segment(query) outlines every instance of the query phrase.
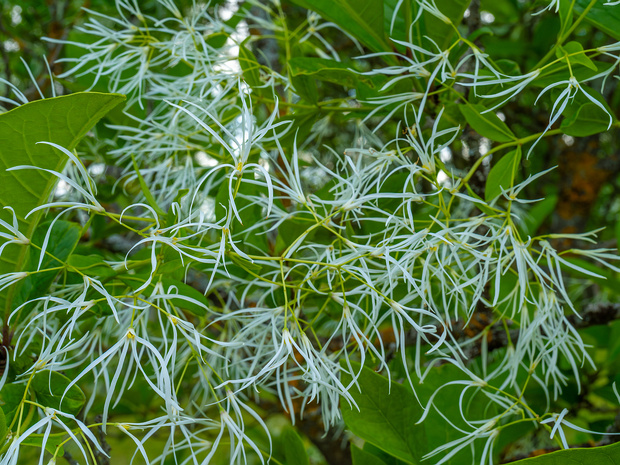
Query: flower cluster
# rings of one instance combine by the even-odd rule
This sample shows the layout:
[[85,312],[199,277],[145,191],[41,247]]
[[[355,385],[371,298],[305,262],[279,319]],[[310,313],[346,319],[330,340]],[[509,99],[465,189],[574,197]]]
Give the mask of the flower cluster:
[[[0,384],[22,392],[9,426],[15,433],[0,440],[0,465],[16,464],[24,443],[33,436],[49,449],[58,434],[77,444],[84,459],[108,452],[92,431],[127,436],[147,463],[209,463],[222,455],[230,463],[267,463],[273,449],[266,409],[282,411],[294,422],[316,408],[326,430],[342,425],[341,403],[356,404],[353,392],[362,373],[356,361],[393,374],[398,364],[413,391],[442,364],[460,372],[423,403],[422,423],[437,408],[435,398],[447,387],[463,388],[457,407],[468,430],[453,425],[462,435],[425,455],[443,463],[482,439],[481,464],[492,463],[494,443],[502,429],[525,420],[543,428],[554,422],[550,434],[568,446],[561,426],[584,431],[561,415],[531,409],[524,393],[533,380],[552,403],[569,383],[566,365],[579,386],[582,366],[595,363],[568,315],[578,312],[566,271],[598,279],[601,275],[573,257],[577,256],[617,273],[615,251],[606,248],[560,249],[559,239],[596,243],[592,234],[537,234],[524,220],[530,186],[549,171],[538,172],[520,182],[513,171],[485,200],[471,188],[471,175],[498,146],[474,162],[470,172],[447,163],[463,132],[451,109],[436,103],[452,92],[459,103],[470,93],[490,107],[476,115],[482,119],[533,85],[548,68],[567,66],[569,76],[541,87],[536,102],[558,89],[545,130],[528,138],[509,137],[503,148],[515,148],[519,158],[523,144],[542,141],[573,100],[581,98],[615,120],[607,106],[585,85],[611,76],[619,61],[617,44],[562,55],[523,74],[501,70],[481,48],[459,34],[447,47],[430,38],[415,43],[411,27],[409,40],[392,39],[394,50],[360,55],[367,62],[383,59],[390,65],[357,72],[342,66],[335,68],[353,82],[376,79],[378,94],[348,107],[349,98],[305,105],[304,75],[272,70],[251,58],[243,42],[246,25],[221,20],[218,11],[199,3],[186,13],[169,0],[156,0],[164,19],[142,13],[136,1],[116,0],[117,18],[88,10],[89,21],[76,29],[91,39],[84,42],[48,39],[84,49],[81,57],[60,60],[71,66],[59,77],[83,79],[129,96],[124,120],[107,125],[117,136],[98,147],[115,171],[113,190],[127,192],[124,201],[108,202],[97,188],[95,162],[88,166],[72,150],[41,140],[67,157],[69,164],[63,172],[22,165],[11,169],[41,171],[62,181],[67,189],[31,212],[48,211],[53,218],[39,242],[25,235],[11,206],[12,221],[0,220],[0,255],[11,248],[29,246],[35,267],[0,276],[0,291],[25,282],[31,287],[53,274],[44,292],[22,292],[8,312],[12,341],[3,340],[4,353],[10,353]],[[310,48],[322,60],[342,58],[324,36],[336,25],[311,12],[295,32],[288,30],[280,2],[258,3],[244,17],[279,35],[297,37],[297,46]],[[347,115],[363,105],[365,114],[356,120],[356,137],[345,150],[308,150],[305,130],[320,132],[320,119],[286,111],[313,109]],[[64,378],[58,404],[51,406],[24,393],[53,374]],[[79,224],[84,241],[66,254],[53,241],[55,229],[70,221]],[[588,60],[597,53],[616,61],[610,68],[584,78],[572,73],[573,57]],[[454,25],[432,0],[417,0],[411,26],[430,16],[448,26]],[[484,419],[468,420],[465,415],[467,392],[478,391],[492,407]],[[503,325],[507,339],[501,360],[491,360],[486,335]],[[95,227],[101,222],[128,241],[116,250],[98,243]],[[123,422],[121,413],[136,396],[143,396],[144,416]],[[462,332],[481,312],[492,316],[478,335]],[[405,5],[399,0],[390,21],[393,30]],[[557,12],[559,2],[551,2],[540,14]],[[380,142],[386,128],[396,129],[391,140]],[[88,246],[105,250],[99,254],[81,253]],[[269,23],[255,9],[274,17]]]

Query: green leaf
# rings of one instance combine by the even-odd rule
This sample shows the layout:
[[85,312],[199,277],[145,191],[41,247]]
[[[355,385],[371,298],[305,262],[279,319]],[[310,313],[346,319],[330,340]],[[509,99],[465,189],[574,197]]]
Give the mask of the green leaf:
[[572,0],[559,0],[559,9],[558,14],[560,18],[561,27],[558,36],[560,37],[569,29],[572,24],[573,17],[573,13]]
[[305,101],[312,104],[316,104],[318,101],[318,93],[317,86],[315,80],[310,77],[303,75],[292,75],[291,80],[295,93],[301,97]]
[[473,199],[478,200],[478,202],[474,202],[477,208],[481,210],[484,213],[491,216],[495,215],[497,212],[492,209],[494,208],[489,207],[485,201],[477,194],[473,190],[469,184],[466,184],[465,186],[468,193]]
[[[415,425],[415,421],[420,418],[423,412],[414,395],[409,389],[393,381],[391,383],[384,377],[364,366],[358,379],[359,390],[354,386],[350,392],[359,409],[354,406],[350,406],[343,400],[342,410],[343,418],[348,428],[355,434],[371,444],[408,463],[413,464],[418,463],[424,453],[426,446],[426,434],[423,427]],[[352,379],[350,375],[342,374],[342,383],[347,385]],[[355,371],[359,370],[359,364],[352,364]]]
[[19,413],[19,408],[24,397],[26,386],[25,384],[18,384],[12,383],[10,384],[5,384],[0,392],[0,399],[2,403],[2,409],[5,416],[6,424],[10,426],[13,422],[15,415]]
[[247,39],[241,43],[239,47],[239,64],[243,73],[243,78],[253,89],[261,86],[263,83],[260,78],[260,66],[254,54],[246,45],[248,41]]
[[348,32],[363,44],[373,51],[389,51],[390,47],[384,39],[383,0],[365,0],[361,2],[357,0],[292,0],[295,4],[318,13],[325,19],[333,22],[344,30]]
[[351,449],[352,461],[353,465],[385,465],[385,463],[378,457],[352,444]]
[[[187,301],[181,297],[177,298],[170,298],[169,301],[177,307],[185,309],[192,314],[201,317],[205,315],[209,306],[209,302],[206,298],[203,293],[192,287],[182,282],[161,276],[155,276],[149,286],[141,292],[147,293],[152,291],[156,283],[160,282],[163,284],[164,292],[168,293],[170,286],[176,287],[176,291],[173,289],[169,292],[176,293],[181,296],[185,296],[197,301],[198,303]],[[122,282],[134,290],[137,289],[147,281],[149,274],[135,274],[133,275],[123,275],[118,277]]]
[[517,174],[521,159],[521,149],[520,147],[503,156],[493,167],[490,171],[486,180],[485,193],[485,200],[489,202],[499,196],[503,189],[510,189],[514,184],[514,180]]
[[[54,280],[61,270],[42,271],[51,268],[63,267],[65,262],[72,253],[79,241],[82,229],[77,224],[62,220],[54,222],[47,245],[46,252],[41,262],[40,271],[36,272],[40,258],[40,249],[29,247],[26,264],[23,270],[31,272],[22,282],[16,297],[13,302],[13,306],[15,307],[35,297],[45,294]],[[31,242],[41,248],[52,222],[46,222],[38,226],[31,238]]]
[[81,389],[75,383],[67,392],[67,388],[72,381],[62,374],[54,371],[43,371],[36,374],[31,383],[31,387],[35,393],[38,402],[44,406],[53,408],[58,410],[75,415],[79,413],[84,405],[86,400],[85,395]]
[[[593,6],[588,12],[585,18],[587,21],[605,33],[611,36],[616,40],[620,40],[620,9],[616,6],[604,6],[605,1],[600,0],[596,0]],[[581,14],[588,7],[592,0],[577,0],[574,8],[576,13]]]
[[8,426],[7,424],[5,415],[1,407],[0,410],[0,444],[3,444],[8,432]]
[[103,278],[115,276],[116,272],[111,267],[111,266],[104,261],[102,256],[93,254],[87,255],[72,254],[69,258],[67,262],[68,265],[79,270],[89,276],[103,277]]
[[577,65],[582,65],[597,72],[597,68],[590,58],[587,57],[583,51],[583,47],[579,42],[571,41],[563,46],[559,46],[555,53],[558,58],[567,57],[569,60],[572,66]]
[[559,198],[555,193],[547,196],[542,200],[534,205],[523,217],[523,228],[524,236],[534,236],[539,228],[547,218],[554,210]]
[[[65,438],[62,436],[56,436],[50,435],[47,440],[45,447],[46,451],[53,455],[62,457],[64,454],[64,449],[61,444],[65,443]],[[34,447],[40,450],[43,446],[43,436],[39,435],[29,435],[21,444],[25,446],[29,446]]]
[[[306,111],[302,111],[287,115],[275,121],[276,123],[285,122],[290,122],[290,127],[295,129],[288,130],[279,140],[280,143],[284,150],[291,149],[296,137],[298,141],[303,141],[310,133],[314,124],[319,118],[321,114],[318,108],[316,110]],[[220,205],[216,205],[217,210]],[[283,126],[287,128],[288,124]]]
[[283,429],[282,438],[284,446],[285,460],[288,465],[309,465],[309,460],[302,440],[295,430],[290,427]]
[[[516,18],[519,18],[520,13],[517,7],[517,2],[513,2],[509,0],[480,0],[480,10],[489,12],[495,16],[496,23],[515,22]],[[568,0],[569,4],[572,0]]]
[[608,114],[602,110],[599,106],[589,102],[584,104],[570,117],[564,119],[560,127],[563,132],[568,135],[578,137],[583,137],[592,135],[607,131],[609,126],[610,119]]
[[616,443],[608,446],[589,448],[577,448],[558,451],[536,457],[513,462],[513,465],[608,465],[620,465],[620,443]]
[[459,109],[471,127],[482,136],[497,142],[507,142],[516,140],[516,137],[508,127],[494,112],[490,111],[485,112],[485,107],[478,104],[473,105],[468,103],[467,104],[459,105]]
[[294,57],[288,63],[291,73],[293,77],[304,75],[305,76],[310,76],[315,79],[329,82],[338,83],[346,87],[353,88],[357,85],[358,79],[367,82],[372,82],[369,76],[359,75],[350,70],[350,66],[344,63],[333,60],[320,58]]
[[234,252],[230,252],[228,255],[232,262],[243,269],[251,273],[256,274],[260,273],[262,269],[261,265],[257,263],[254,263],[245,259]]
[[166,214],[156,201],[151,192],[143,177],[140,172],[139,168],[136,162],[133,153],[131,156],[134,170],[136,174],[142,191],[146,199],[148,204],[152,207],[160,218],[166,217]]
[[[44,203],[48,198],[58,179],[51,174],[38,170],[4,171],[11,167],[25,164],[61,172],[68,158],[61,152],[46,144],[36,144],[40,141],[52,142],[71,150],[75,148],[79,140],[109,111],[125,99],[123,95],[115,94],[89,93],[77,93],[69,95],[36,101],[21,106],[0,115],[0,218],[10,223],[12,219],[9,211],[2,209],[6,206],[13,207],[18,218],[20,231],[27,237],[31,237],[41,215],[42,211],[25,218],[32,209]],[[0,274],[23,270],[27,247],[10,244],[4,251],[0,259]],[[0,294],[0,308],[10,305],[14,291],[12,287]]]

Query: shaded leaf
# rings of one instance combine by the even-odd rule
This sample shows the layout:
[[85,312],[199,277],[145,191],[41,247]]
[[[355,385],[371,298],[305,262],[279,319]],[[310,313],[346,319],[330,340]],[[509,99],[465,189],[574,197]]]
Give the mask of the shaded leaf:
[[558,13],[560,20],[561,26],[559,36],[561,36],[569,29],[572,24],[573,16],[573,9],[572,0],[560,0]]
[[2,402],[2,409],[5,416],[6,424],[10,427],[13,422],[15,415],[18,414],[21,403],[25,393],[26,385],[22,384],[10,383],[12,384],[5,384],[0,392],[0,399]]
[[288,465],[309,465],[309,460],[302,440],[295,430],[290,427],[283,429],[282,438],[284,446],[285,460]]
[[[587,21],[605,33],[611,36],[617,40],[620,40],[620,9],[616,6],[606,6],[604,1],[596,1],[593,6],[588,12],[585,18]],[[574,8],[576,13],[581,14],[588,6],[591,2],[591,0],[577,0]]]
[[[182,282],[161,276],[155,276],[149,286],[141,292],[146,293],[152,292],[156,283],[161,282],[165,293],[177,294],[181,297],[175,297],[168,299],[172,304],[189,312],[197,316],[205,316],[209,303],[204,294],[192,287]],[[148,278],[149,274],[136,274],[132,275],[123,275],[118,277],[122,282],[134,290],[139,288]],[[183,295],[197,301],[198,303],[188,301],[182,298]],[[170,289],[172,287],[177,289]]]
[[[13,302],[14,307],[46,293],[52,283],[61,270],[60,269],[47,271],[42,270],[62,267],[75,248],[80,238],[81,230],[79,225],[67,221],[59,220],[54,223],[47,245],[46,252],[41,262],[40,271],[36,272],[40,257],[40,249],[29,247],[26,264],[22,269],[31,272],[22,282],[17,295]],[[46,235],[53,223],[45,222],[36,229],[32,237],[32,243],[42,248]]]
[[[56,436],[50,435],[47,440],[45,446],[46,451],[53,455],[54,454],[61,457],[65,454],[64,449],[61,444],[65,443],[65,438],[62,436]],[[29,435],[21,444],[25,446],[29,446],[41,449],[43,445],[43,439],[42,435]]]
[[353,465],[385,465],[385,463],[378,457],[352,444],[351,449],[352,461]]
[[308,76],[303,75],[299,74],[300,75],[292,75],[291,80],[295,93],[301,97],[305,101],[312,104],[316,104],[318,101],[318,92],[316,83],[314,79]]
[[111,267],[111,266],[104,261],[102,256],[98,255],[86,255],[72,254],[67,261],[68,265],[79,270],[88,276],[104,277],[110,277],[116,275],[116,272]]
[[488,175],[485,188],[485,200],[488,202],[501,195],[502,191],[511,188],[514,184],[514,180],[516,176],[521,159],[521,147],[506,154],[493,166]]
[[594,71],[597,71],[597,68],[590,58],[587,57],[583,52],[583,47],[579,42],[571,41],[563,46],[559,46],[556,52],[556,57],[561,58],[567,56],[572,66],[573,65],[582,65]]
[[68,413],[75,415],[79,413],[84,405],[86,400],[85,395],[81,389],[75,383],[67,392],[67,388],[72,381],[62,374],[54,371],[43,371],[36,374],[31,383],[31,387],[35,393],[38,402],[45,407],[50,407]]
[[516,137],[508,127],[494,112],[490,111],[485,112],[486,108],[481,105],[464,104],[457,106],[471,127],[482,136],[497,142],[507,142],[516,140]]
[[355,0],[291,0],[296,4],[318,13],[325,19],[335,23],[373,51],[389,51],[390,47],[386,42],[384,37],[383,0],[366,0],[362,2]]
[[360,75],[350,70],[348,65],[334,60],[319,58],[295,57],[288,62],[292,76],[298,76],[303,75],[308,76],[312,76],[313,78],[329,82],[338,83],[344,86],[352,88],[356,86],[359,79],[371,82],[368,76]]
[[0,410],[0,443],[1,445],[4,441],[8,432],[8,426],[6,422],[6,417],[1,407]]
[[608,446],[591,448],[579,448],[563,450],[558,451],[536,457],[513,462],[514,465],[587,465],[620,465],[620,443],[616,443]]
[[147,184],[142,175],[136,162],[133,153],[131,157],[134,170],[137,176],[142,192],[146,199],[148,204],[150,205],[160,218],[162,218],[166,215],[153,196]]
[[243,43],[239,45],[239,57],[238,55],[239,64],[243,73],[244,80],[253,88],[259,87],[263,84],[260,78],[260,66],[253,52],[247,48],[247,38]]
[[554,210],[559,198],[556,194],[546,196],[542,201],[538,202],[524,215],[522,224],[525,237],[530,236],[534,236],[539,228]]
[[[405,387],[395,382],[390,383],[385,377],[375,373],[367,367],[363,367],[358,380],[359,389],[355,386],[351,388],[350,392],[360,411],[354,406],[349,406],[344,400],[342,407],[343,418],[348,428],[355,434],[371,444],[408,463],[415,464],[421,459],[426,446],[426,435],[424,427],[415,425],[415,421],[421,417],[422,411],[413,393]],[[352,379],[350,375],[342,374],[343,385],[349,384]],[[360,368],[358,364],[353,364],[354,371]]]
[[570,117],[564,119],[560,127],[563,132],[568,135],[578,137],[583,137],[604,132],[608,130],[610,120],[608,114],[599,107],[593,103],[585,103]]

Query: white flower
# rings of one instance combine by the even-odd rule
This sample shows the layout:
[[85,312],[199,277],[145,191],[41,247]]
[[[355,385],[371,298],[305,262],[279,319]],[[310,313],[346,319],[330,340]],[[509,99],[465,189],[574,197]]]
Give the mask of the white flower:
[[10,210],[13,216],[12,225],[1,219],[0,220],[0,226],[4,227],[10,233],[0,232],[0,238],[7,239],[0,247],[0,256],[6,246],[10,244],[26,245],[30,243],[30,240],[19,231],[19,224],[15,212],[12,207],[8,206],[3,208]]
[[572,75],[569,79],[553,83],[544,88],[537,97],[535,104],[545,92],[555,87],[566,85],[566,87],[560,94],[555,101],[552,109],[549,123],[539,137],[532,145],[528,151],[527,156],[528,157],[536,145],[560,116],[568,104],[570,100],[572,100],[579,91],[591,102],[600,108],[608,115],[609,119],[608,129],[610,128],[613,122],[613,117],[608,111],[602,103],[597,100],[581,87],[580,83]]

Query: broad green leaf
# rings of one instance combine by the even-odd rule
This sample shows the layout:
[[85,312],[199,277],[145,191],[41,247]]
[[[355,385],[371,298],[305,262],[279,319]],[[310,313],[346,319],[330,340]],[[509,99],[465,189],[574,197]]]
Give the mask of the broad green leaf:
[[369,48],[374,51],[389,51],[390,47],[386,42],[384,37],[383,0],[366,0],[362,1],[354,0],[291,0],[296,4],[318,13],[325,19],[333,22]]
[[288,465],[309,465],[309,461],[303,441],[294,429],[290,427],[284,429],[282,435],[282,439],[284,446],[285,460]]
[[487,26],[483,26],[479,28],[474,30],[467,38],[468,41],[473,43],[473,41],[474,41],[480,37],[487,35],[493,36],[495,35],[493,29]]
[[559,34],[560,37],[569,29],[572,24],[573,16],[573,9],[572,0],[560,0],[558,14],[560,18],[561,27]]
[[577,65],[582,65],[594,71],[597,71],[597,68],[590,58],[586,56],[583,52],[583,46],[579,42],[571,41],[563,46],[559,46],[555,53],[558,58],[567,57],[569,60],[572,66]]
[[[67,161],[67,156],[47,144],[36,144],[41,141],[56,143],[72,151],[81,138],[108,112],[124,100],[124,96],[116,94],[88,93],[77,93],[70,95],[36,101],[21,106],[0,115],[0,218],[12,224],[11,212],[1,209],[7,206],[13,207],[17,216],[20,230],[27,238],[31,237],[41,215],[42,211],[25,218],[32,209],[44,203],[48,198],[58,178],[40,170],[22,170],[6,172],[8,168],[20,165],[31,165],[60,172]],[[19,271],[23,268],[27,247],[11,244],[4,250],[0,259],[0,274]],[[0,309],[10,305],[15,286],[0,294]]]
[[[295,139],[302,142],[310,133],[314,124],[319,118],[321,114],[318,108],[315,110],[301,111],[279,118],[275,123],[285,122],[283,121],[290,122],[292,130],[288,130],[279,140],[280,143],[283,149],[292,149]],[[288,125],[283,125],[283,127],[288,127]]]
[[4,413],[1,407],[0,408],[0,444],[3,444],[4,440],[5,439],[8,432],[8,426],[6,422],[6,418]]
[[35,393],[38,402],[45,407],[50,407],[68,413],[75,415],[79,413],[84,405],[86,398],[82,390],[75,383],[67,392],[67,388],[72,381],[64,375],[60,373],[52,371],[40,371],[33,379],[31,383],[31,387]]
[[523,217],[523,226],[524,236],[534,236],[539,228],[547,218],[554,210],[559,198],[556,194],[546,196],[543,200],[535,204]]
[[227,255],[231,260],[235,264],[245,270],[251,273],[256,274],[260,273],[262,269],[261,265],[257,263],[251,262],[245,259],[234,252],[227,253]]
[[620,465],[620,443],[616,443],[608,446],[589,448],[577,448],[558,451],[536,457],[513,462],[513,465],[609,465]]
[[5,384],[0,392],[0,399],[2,406],[3,412],[5,416],[6,424],[10,427],[13,422],[15,415],[19,413],[19,408],[24,397],[26,385],[22,384],[10,383],[12,384]]
[[[355,434],[371,444],[408,463],[415,464],[419,462],[426,448],[426,434],[423,426],[415,425],[416,420],[420,418],[423,412],[414,395],[409,389],[393,381],[390,383],[387,378],[375,373],[367,367],[363,367],[358,379],[359,391],[357,385],[351,388],[350,393],[355,401],[359,410],[354,406],[349,406],[343,399],[342,404],[343,418],[348,428]],[[343,374],[343,384],[347,385],[352,379],[350,375]],[[354,371],[359,369],[359,365],[353,364]]]
[[39,268],[40,249],[32,247],[28,249],[27,258],[23,270],[31,273],[20,284],[13,305],[15,307],[35,297],[45,294],[56,277],[64,266],[64,263],[72,253],[78,243],[82,231],[78,224],[58,219],[53,225],[51,221],[43,223],[37,227],[32,236],[31,242],[41,248],[51,226],[52,227],[46,249],[47,253],[43,257]]
[[497,197],[502,193],[502,189],[506,190],[512,187],[520,165],[521,157],[521,147],[506,154],[493,166],[488,175],[485,188],[485,200],[489,202]]
[[[386,465],[405,465],[407,463],[387,453],[379,448],[368,442],[365,442],[363,446],[363,451],[372,455],[378,458]],[[424,465],[422,461],[420,465]]]
[[[47,440],[45,445],[45,449],[51,454],[55,454],[61,457],[65,454],[64,449],[61,444],[65,442],[65,437],[61,436],[56,436],[50,435]],[[31,435],[24,440],[21,444],[25,446],[29,446],[34,447],[40,450],[43,446],[43,435]]]
[[251,50],[246,47],[247,39],[239,45],[239,64],[243,73],[244,80],[253,88],[257,88],[263,84],[260,78],[260,66],[255,56]]
[[477,194],[473,190],[469,184],[465,186],[469,196],[478,201],[474,203],[478,209],[479,209],[484,213],[491,216],[495,215],[497,212],[492,209],[494,208],[489,207],[485,201]]
[[584,103],[571,117],[563,119],[560,129],[567,135],[578,137],[584,137],[604,132],[608,130],[610,120],[608,114],[599,107],[593,103]]
[[[517,8],[517,2],[513,2],[509,0],[480,0],[480,10],[490,12],[495,18],[495,23],[511,22],[515,22],[515,18],[519,18],[520,13]],[[569,4],[572,0],[568,0]]]
[[[613,6],[605,5],[606,2],[602,0],[594,0],[594,3],[592,7],[588,12],[585,18],[587,21],[603,32],[611,36],[616,40],[620,40],[620,8],[617,6]],[[575,12],[580,15],[593,1],[593,0],[577,0],[575,6]]]
[[316,83],[314,79],[308,76],[303,75],[292,75],[291,80],[295,93],[301,97],[304,101],[315,105],[318,101],[318,92]]
[[354,445],[351,445],[352,465],[385,465],[385,463],[378,457]]
[[72,254],[67,261],[67,264],[88,276],[99,277],[108,277],[115,276],[116,272],[111,267],[111,266],[104,261],[102,256],[93,254],[94,255],[86,255]]
[[343,63],[333,60],[320,58],[294,57],[288,63],[292,76],[298,76],[303,75],[312,77],[319,80],[336,83],[352,88],[356,86],[359,79],[365,80],[371,83],[371,79],[364,79],[370,77],[355,73],[349,69],[351,67]]
[[485,107],[478,104],[465,104],[457,106],[471,127],[482,136],[497,142],[507,142],[516,140],[516,137],[508,127],[494,112],[490,111],[485,112]]
[[[205,316],[209,303],[204,294],[192,287],[182,282],[162,276],[155,276],[149,286],[143,292],[145,293],[152,292],[154,285],[161,281],[164,293],[177,294],[181,296],[168,299],[172,304],[189,312],[197,316]],[[121,281],[132,289],[137,289],[144,284],[148,278],[148,274],[135,274],[133,275],[123,275],[118,277]],[[182,296],[188,297],[198,302],[198,303],[188,301],[182,298]],[[170,289],[172,287],[177,289]]]

